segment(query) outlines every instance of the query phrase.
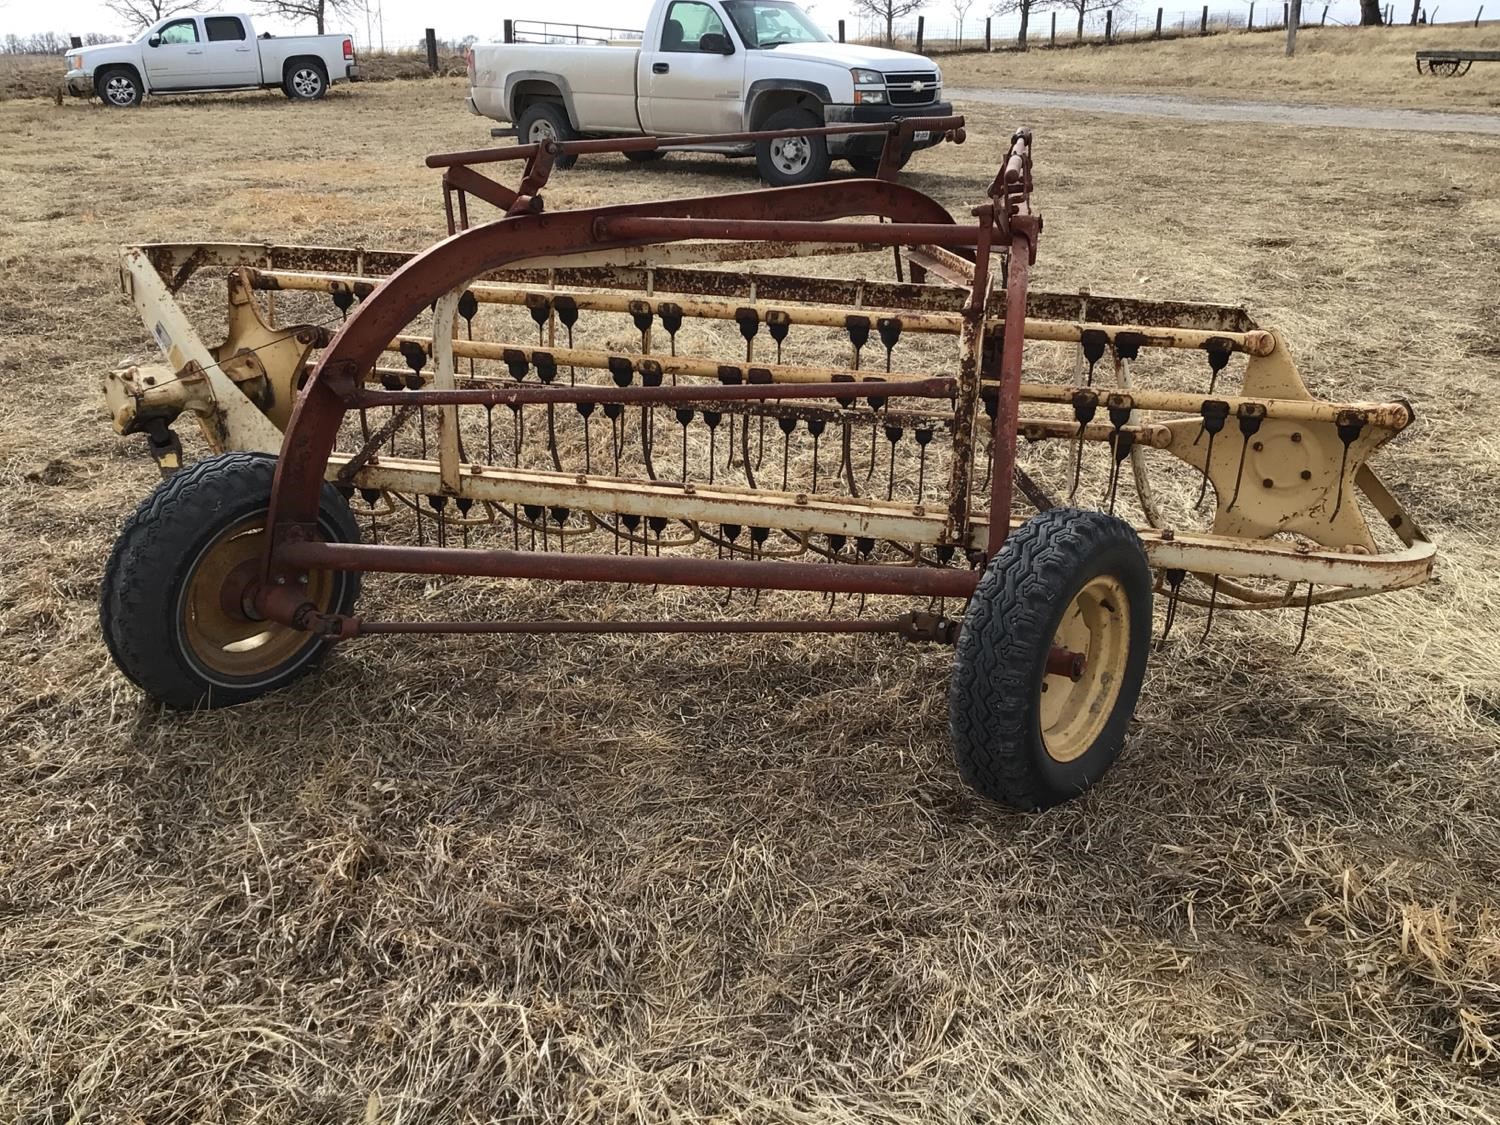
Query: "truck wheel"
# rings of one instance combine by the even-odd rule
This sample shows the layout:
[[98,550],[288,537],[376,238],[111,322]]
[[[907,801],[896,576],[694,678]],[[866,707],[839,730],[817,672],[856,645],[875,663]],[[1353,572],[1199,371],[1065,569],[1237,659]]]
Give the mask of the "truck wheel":
[[[874,156],[857,156],[847,158],[848,162],[855,172],[864,177],[873,177],[877,175],[880,160],[879,155]],[[906,167],[912,153],[908,152],[901,155],[896,162],[896,170]]]
[[[1027,811],[1046,808],[1080,795],[1101,778],[1119,755],[1144,677],[1151,632],[1153,580],[1137,534],[1128,524],[1104,513],[1058,507],[1037,515],[1012,532],[984,574],[965,614],[949,696],[950,734],[960,773],[966,782],[985,797]],[[1054,646],[1082,656],[1082,670],[1047,669]]]
[[[565,109],[559,103],[542,101],[530,104],[522,113],[517,123],[518,138],[522,144],[533,144],[548,140],[561,142],[576,139],[576,135],[567,117]],[[576,156],[562,156],[557,159],[554,166],[560,169],[572,167],[576,162]]]
[[286,70],[283,86],[284,93],[290,100],[317,100],[323,98],[327,92],[328,82],[326,72],[320,63],[304,60],[291,63]]
[[[245,702],[299,678],[325,654],[329,639],[283,625],[251,619],[222,595],[231,573],[260,557],[276,459],[261,453],[232,453],[208,458],[164,480],[127,520],[111,552],[101,587],[100,621],[110,654],[125,676],[159,702],[176,709],[214,708]],[[358,573],[327,571],[309,573],[305,596],[323,612],[351,613],[359,591]],[[360,531],[345,501],[332,485],[323,484],[319,531],[330,542],[358,542]]]
[[[794,136],[758,142],[756,148],[757,167],[761,178],[772,186],[787,186],[804,184],[822,180],[827,174],[831,163],[825,136]],[[786,108],[773,114],[759,127],[764,130],[790,130],[798,128],[817,128],[822,124],[818,117],[806,109]]]
[[140,81],[132,71],[126,68],[118,67],[103,71],[96,79],[96,91],[105,105],[120,108],[138,107],[142,99],[142,91]]

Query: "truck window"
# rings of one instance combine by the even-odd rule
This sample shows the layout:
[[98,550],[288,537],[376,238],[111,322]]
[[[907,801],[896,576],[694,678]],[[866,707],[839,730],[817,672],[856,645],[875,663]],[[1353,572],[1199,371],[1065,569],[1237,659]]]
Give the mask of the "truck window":
[[724,7],[748,49],[765,49],[788,43],[827,42],[828,37],[807,15],[798,5],[787,0],[725,0]]
[[246,36],[242,21],[236,17],[211,17],[204,18],[205,29],[208,41],[212,42],[225,41],[237,41],[244,40]]
[[727,36],[727,31],[722,21],[711,6],[691,0],[676,0],[668,10],[662,33],[660,51],[665,52],[699,52],[699,39],[706,34],[715,33]]
[[195,21],[191,19],[176,20],[164,26],[158,33],[161,45],[177,45],[198,42],[198,34]]

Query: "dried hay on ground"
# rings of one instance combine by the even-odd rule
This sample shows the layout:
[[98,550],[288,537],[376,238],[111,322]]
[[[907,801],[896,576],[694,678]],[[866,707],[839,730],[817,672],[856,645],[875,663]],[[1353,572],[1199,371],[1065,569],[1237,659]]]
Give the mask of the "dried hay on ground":
[[[108,665],[94,616],[98,579],[115,526],[155,481],[142,448],[111,436],[95,390],[100,371],[150,344],[113,280],[118,243],[194,236],[421,247],[440,232],[437,184],[420,155],[484,142],[486,123],[462,112],[460,82],[342,89],[315,107],[260,96],[167,103],[127,115],[79,106],[0,106],[0,177],[11,225],[0,253],[0,549],[6,562],[0,613],[0,1017],[0,1117],[7,1120],[534,1121],[1193,1121],[1442,1122],[1500,1118],[1500,689],[1493,509],[1500,455],[1484,392],[1500,378],[1496,141],[1423,137],[1415,161],[1404,138],[1038,115],[1042,285],[1246,302],[1286,331],[1316,391],[1410,396],[1422,419],[1380,462],[1443,545],[1442,584],[1421,592],[1315,614],[1307,647],[1294,657],[1295,617],[1220,622],[1202,644],[1187,611],[1153,667],[1127,756],[1095,795],[1041,818],[999,811],[961,789],[944,733],[948,653],[849,639],[374,640],[350,649],[294,689],[236,711],[168,716],[151,709]],[[653,169],[597,158],[558,178],[550,207],[750,187],[747,165],[676,157]],[[982,109],[964,147],[916,159],[909,180],[959,210],[987,183],[1011,120]],[[500,614],[551,604],[543,588],[507,588]],[[414,579],[390,603],[424,596]]]

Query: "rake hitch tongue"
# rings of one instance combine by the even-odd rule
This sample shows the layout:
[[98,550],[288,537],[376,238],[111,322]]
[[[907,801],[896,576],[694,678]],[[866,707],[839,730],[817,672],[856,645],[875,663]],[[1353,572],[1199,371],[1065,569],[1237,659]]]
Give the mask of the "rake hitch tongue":
[[[1030,810],[1068,799],[1097,782],[1119,751],[1151,648],[1154,591],[1166,594],[1162,642],[1185,603],[1218,612],[1291,609],[1306,624],[1313,605],[1417,586],[1428,579],[1434,550],[1368,462],[1413,416],[1405,402],[1323,402],[1308,393],[1283,338],[1238,307],[1032,290],[1043,225],[1033,205],[1033,136],[1017,130],[978,205],[959,219],[881,166],[883,177],[574,211],[545,209],[542,196],[554,167],[638,141],[563,142],[437,156],[453,236],[421,252],[216,243],[133,246],[121,258],[126,285],[165,362],[110,371],[103,390],[118,433],[143,433],[166,474],[148,549],[115,553],[101,620],[130,679],[173,707],[213,706],[250,699],[304,674],[333,640],[366,633],[879,632],[956,647],[949,725],[961,773],[985,795]],[[362,581],[401,599],[385,575],[427,575],[430,612],[378,620],[355,611]],[[220,282],[229,271],[228,330],[200,331],[178,300]],[[1086,446],[1108,450],[1110,477],[1097,509],[1075,506]],[[496,580],[536,583],[563,596],[532,620],[505,615],[516,602]],[[185,415],[199,422],[214,456],[184,469],[173,425]],[[961,118],[884,125],[887,157],[917,128],[962,140]],[[1200,353],[1210,365],[1207,395],[1183,390],[1182,360]],[[664,586],[717,592],[671,594],[681,620],[640,606]],[[571,593],[580,582],[639,587],[638,594]],[[844,262],[825,277],[797,271],[805,258]],[[470,228],[470,195],[502,216]],[[759,134],[661,140],[753,145]],[[520,162],[514,188],[479,169]],[[495,408],[508,407],[513,425],[496,440]],[[324,330],[330,297],[343,323],[335,336]],[[967,604],[960,621],[941,612],[949,597]],[[525,410],[540,407],[547,425],[526,425]],[[1219,440],[1234,417],[1241,442]]]

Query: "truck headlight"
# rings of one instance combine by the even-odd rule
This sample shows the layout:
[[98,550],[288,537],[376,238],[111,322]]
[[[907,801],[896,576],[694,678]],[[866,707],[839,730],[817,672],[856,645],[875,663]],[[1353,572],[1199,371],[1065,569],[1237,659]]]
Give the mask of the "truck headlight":
[[71,70],[77,70],[81,71],[83,68],[83,57],[80,55],[69,55],[67,61],[68,65]]
[[885,83],[884,75],[879,71],[861,68],[850,70],[854,85],[854,104],[882,104],[886,102]]

